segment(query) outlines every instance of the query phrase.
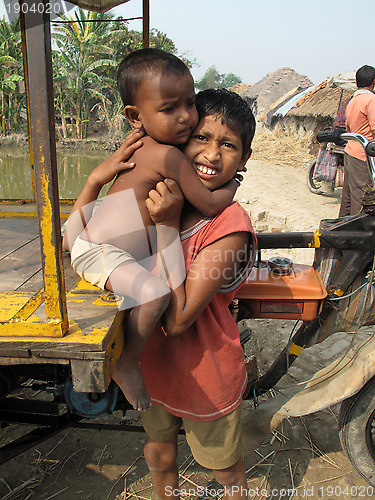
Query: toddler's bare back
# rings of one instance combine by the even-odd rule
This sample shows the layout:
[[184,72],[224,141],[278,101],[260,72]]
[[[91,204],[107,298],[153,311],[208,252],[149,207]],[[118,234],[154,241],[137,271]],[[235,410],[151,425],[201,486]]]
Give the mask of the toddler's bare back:
[[158,182],[164,179],[164,162],[169,150],[174,149],[173,146],[161,145],[149,137],[145,137],[141,148],[134,153],[132,159],[136,164],[134,169],[125,171],[120,174],[111,187],[108,193],[88,223],[82,236],[86,240],[96,243],[109,243],[128,252],[138,260],[148,254],[150,241],[149,228],[154,227],[145,204],[149,191],[154,188]]

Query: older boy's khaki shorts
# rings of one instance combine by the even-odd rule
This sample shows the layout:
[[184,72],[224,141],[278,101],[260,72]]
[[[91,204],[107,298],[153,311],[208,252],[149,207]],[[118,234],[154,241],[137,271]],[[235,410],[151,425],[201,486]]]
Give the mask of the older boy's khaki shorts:
[[141,413],[142,422],[145,430],[149,438],[154,441],[161,442],[165,441],[175,436],[183,424],[186,434],[186,439],[195,460],[201,465],[207,468],[215,470],[219,470],[227,468],[233,465],[242,455],[241,426],[242,405],[229,414],[216,420],[201,422],[194,421],[189,419],[176,417],[160,407],[156,405],[152,405],[150,409]]
[[80,277],[104,290],[106,282],[108,278],[114,269],[125,262],[135,262],[134,257],[129,253],[110,244],[100,244],[94,243],[84,240],[79,236],[75,241],[71,250],[71,263],[73,268]]

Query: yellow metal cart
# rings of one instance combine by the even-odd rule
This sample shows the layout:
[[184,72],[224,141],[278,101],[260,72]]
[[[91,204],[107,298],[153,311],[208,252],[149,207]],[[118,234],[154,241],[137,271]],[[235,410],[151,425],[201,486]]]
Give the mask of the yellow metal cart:
[[[50,23],[45,0],[38,0],[39,12],[21,6],[33,0],[20,0],[20,4],[25,79],[28,113],[30,153],[34,200],[2,200],[0,207],[0,234],[2,243],[0,253],[0,398],[0,422],[12,422],[39,423],[56,430],[78,420],[71,414],[94,416],[111,407],[117,398],[117,391],[108,392],[112,371],[123,347],[123,331],[124,310],[119,312],[114,294],[102,291],[79,278],[71,269],[68,255],[63,252],[61,242],[61,221],[68,216],[71,202],[59,199],[58,189],[52,71]],[[74,409],[63,414],[57,407],[46,409],[44,403],[38,417],[38,405],[34,404],[30,418],[25,416],[28,412],[25,402],[4,398],[17,384],[21,377],[29,376],[54,383],[50,391],[56,396],[62,393]],[[76,0],[75,4],[91,10],[104,11],[126,1]],[[143,7],[143,45],[148,47],[149,19],[149,0],[141,0]],[[48,426],[40,414],[54,415]],[[14,456],[6,450],[6,454],[0,456],[0,463]]]

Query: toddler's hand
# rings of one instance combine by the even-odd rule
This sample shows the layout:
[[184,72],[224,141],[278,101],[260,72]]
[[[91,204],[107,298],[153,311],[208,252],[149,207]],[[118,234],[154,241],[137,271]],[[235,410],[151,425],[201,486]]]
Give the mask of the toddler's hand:
[[119,172],[128,169],[134,168],[135,163],[129,163],[127,162],[138,148],[142,146],[141,136],[144,136],[144,132],[140,130],[134,130],[129,133],[119,148],[110,156],[92,171],[89,177],[90,182],[97,186],[102,186],[113,180]]
[[[240,186],[242,181],[243,181],[244,177],[243,176],[240,172],[240,171],[237,171],[235,175],[234,174],[233,179],[237,182],[238,186]],[[244,167],[241,169],[241,172],[246,172],[248,168]]]

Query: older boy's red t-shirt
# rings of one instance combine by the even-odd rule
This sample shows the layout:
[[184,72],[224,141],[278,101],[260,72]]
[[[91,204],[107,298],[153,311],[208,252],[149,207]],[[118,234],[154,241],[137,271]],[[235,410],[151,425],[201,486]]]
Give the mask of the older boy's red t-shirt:
[[245,210],[236,203],[233,203],[219,215],[211,219],[204,219],[188,230],[180,233],[187,271],[197,255],[203,248],[225,236],[236,232],[249,231],[249,239],[252,243],[252,248],[248,255],[236,256],[243,259],[241,272],[232,284],[221,289],[191,327],[179,336],[166,336],[161,329],[155,329],[141,356],[141,370],[153,403],[161,406],[174,415],[199,421],[214,420],[229,413],[239,406],[247,381],[243,350],[240,344],[238,329],[228,309],[238,287],[244,282],[252,267],[256,251],[256,242],[251,222]]

